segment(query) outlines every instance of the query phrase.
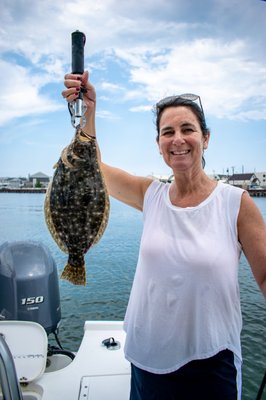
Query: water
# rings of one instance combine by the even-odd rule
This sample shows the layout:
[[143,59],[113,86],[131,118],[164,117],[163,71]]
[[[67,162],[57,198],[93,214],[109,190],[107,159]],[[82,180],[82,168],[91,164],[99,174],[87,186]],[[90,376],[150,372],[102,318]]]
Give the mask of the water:
[[[138,211],[124,205],[115,200],[111,200],[111,212],[108,227],[102,239],[86,256],[87,272],[87,287],[74,286],[65,281],[60,281],[62,316],[59,337],[65,349],[78,350],[83,333],[84,320],[123,320],[135,270],[142,227],[142,214]],[[266,322],[265,303],[263,297],[254,280],[246,259],[242,256],[240,262],[240,282],[243,319],[242,344],[243,354],[243,400],[254,400],[264,373],[265,365],[265,328]],[[0,193],[0,244],[5,241],[26,240],[33,240],[40,241],[48,246],[57,264],[59,272],[63,269],[67,259],[66,255],[60,251],[48,232],[44,219],[43,207],[44,199],[44,194],[20,194]],[[266,198],[253,198],[256,203],[266,220]]]

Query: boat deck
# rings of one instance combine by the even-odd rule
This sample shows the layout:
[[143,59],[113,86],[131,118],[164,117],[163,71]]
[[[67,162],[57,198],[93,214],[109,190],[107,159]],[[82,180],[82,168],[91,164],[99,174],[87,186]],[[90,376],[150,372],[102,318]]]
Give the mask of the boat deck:
[[[95,400],[124,400],[129,398],[130,378],[130,365],[125,359],[123,350],[125,338],[125,334],[122,328],[122,322],[90,321],[86,321],[84,328],[84,335],[79,349],[73,362],[69,357],[58,355],[50,357],[51,363],[42,376],[36,380],[22,387],[23,397],[24,400],[57,400],[61,399],[66,400],[84,399]],[[102,343],[102,341],[109,338],[113,338],[121,344],[120,348],[111,350],[107,349]]]

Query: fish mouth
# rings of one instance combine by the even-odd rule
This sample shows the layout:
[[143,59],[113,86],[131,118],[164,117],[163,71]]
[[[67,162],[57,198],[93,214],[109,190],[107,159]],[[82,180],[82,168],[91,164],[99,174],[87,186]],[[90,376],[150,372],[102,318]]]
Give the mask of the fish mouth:
[[180,151],[170,151],[171,155],[178,156],[186,155],[186,154],[190,153],[190,150],[184,150]]

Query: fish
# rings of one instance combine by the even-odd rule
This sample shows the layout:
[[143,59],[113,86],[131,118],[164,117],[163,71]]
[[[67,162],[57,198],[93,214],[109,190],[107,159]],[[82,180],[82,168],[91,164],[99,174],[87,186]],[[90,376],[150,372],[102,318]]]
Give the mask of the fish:
[[101,238],[107,226],[109,218],[110,204],[109,197],[99,162],[96,142],[95,138],[87,137],[86,141],[81,140],[78,128],[71,143],[63,149],[59,160],[55,166],[55,171],[52,180],[49,184],[46,193],[44,205],[45,220],[51,235],[61,250],[68,254],[68,261],[61,275],[61,279],[65,279],[76,285],[86,285],[86,276],[85,255],[89,249],[97,243]]

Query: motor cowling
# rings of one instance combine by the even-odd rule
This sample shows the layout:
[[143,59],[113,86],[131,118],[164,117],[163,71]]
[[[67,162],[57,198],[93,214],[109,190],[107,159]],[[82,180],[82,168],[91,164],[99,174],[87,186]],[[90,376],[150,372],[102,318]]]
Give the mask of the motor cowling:
[[56,331],[61,318],[60,296],[59,289],[57,269],[56,264],[48,248],[41,243],[30,241],[20,241],[18,242],[5,242],[0,247],[0,320],[19,320],[36,322],[43,326],[48,335]]

